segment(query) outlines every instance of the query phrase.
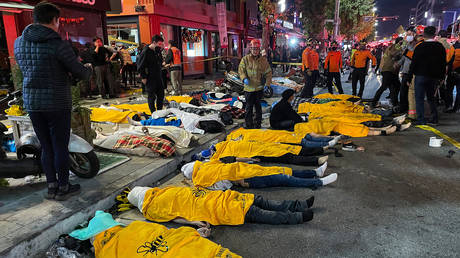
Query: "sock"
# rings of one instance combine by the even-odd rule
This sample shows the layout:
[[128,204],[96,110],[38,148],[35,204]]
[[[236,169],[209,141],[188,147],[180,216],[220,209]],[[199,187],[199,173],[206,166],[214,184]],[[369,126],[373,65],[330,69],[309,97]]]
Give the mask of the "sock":
[[340,136],[336,136],[338,137],[334,137],[331,141],[328,142],[329,147],[332,147],[336,145],[340,139]]
[[313,212],[310,210],[306,210],[303,212],[302,213],[303,222],[311,221],[313,218]]
[[312,196],[310,198],[306,200],[307,206],[309,208],[313,206],[315,198],[316,197]]
[[322,182],[323,186],[327,185],[336,181],[338,176],[336,173],[334,173],[326,177],[320,179]]
[[316,174],[318,177],[322,177],[323,176],[328,164],[326,160],[326,162],[324,164],[319,167],[315,169]]

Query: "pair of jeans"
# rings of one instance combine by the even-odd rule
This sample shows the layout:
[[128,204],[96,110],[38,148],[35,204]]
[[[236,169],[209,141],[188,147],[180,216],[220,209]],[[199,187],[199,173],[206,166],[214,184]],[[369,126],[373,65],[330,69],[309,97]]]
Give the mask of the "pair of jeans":
[[415,94],[416,104],[417,122],[420,124],[425,124],[426,122],[425,118],[424,105],[425,96],[426,94],[427,101],[430,107],[431,113],[431,120],[434,122],[438,122],[438,115],[435,97],[436,86],[438,82],[438,79],[430,77],[417,75],[415,78]]
[[[248,129],[259,128],[261,127],[262,117],[262,110],[261,101],[263,96],[263,92],[261,89],[260,91],[250,92],[245,92],[246,108],[246,113],[245,118],[246,126]],[[253,110],[255,107],[255,121],[253,118]]]
[[107,95],[107,91],[110,96],[114,96],[115,95],[114,91],[114,87],[113,83],[114,83],[111,71],[110,72],[109,66],[107,63],[106,65],[98,66],[95,67],[96,81],[100,93],[103,98]]
[[292,176],[284,174],[280,174],[265,176],[255,177],[243,180],[246,183],[248,183],[250,188],[261,188],[282,186],[289,187],[309,187],[314,188],[322,186],[322,181],[313,177],[316,177],[316,172],[313,170],[304,170],[300,171],[293,171]]
[[390,89],[390,98],[393,105],[393,106],[397,106],[399,103],[398,98],[400,86],[398,75],[395,74],[391,72],[385,71],[386,72],[382,72],[382,84],[377,91],[374,97],[373,102],[376,103],[379,101],[381,96],[386,89]]
[[328,92],[332,94],[333,94],[333,80],[334,80],[339,93],[340,94],[344,94],[341,82],[341,77],[340,72],[329,72],[327,76],[327,82]]
[[318,157],[314,156],[305,156],[295,155],[291,153],[286,154],[279,157],[269,157],[259,156],[253,157],[261,160],[261,162],[272,163],[276,163],[291,164],[305,166],[314,166],[318,165]]
[[403,113],[407,113],[409,108],[409,100],[408,96],[409,86],[411,82],[412,78],[407,74],[403,74],[402,78],[400,94],[400,112]]
[[277,225],[284,224],[299,224],[303,223],[302,212],[308,208],[306,201],[299,201],[297,200],[293,201],[289,200],[281,201],[266,200],[262,197],[257,195],[254,197],[254,201],[252,205],[249,209],[245,216],[245,222]]
[[324,147],[329,145],[329,141],[333,140],[329,137],[314,137],[309,134],[307,134],[301,141],[301,143],[302,147],[311,148]]
[[[368,68],[355,68],[352,74],[352,87],[353,95],[356,96],[362,97],[364,91],[365,85],[365,78],[367,74],[366,69]],[[357,94],[357,88],[358,80],[360,83],[360,87],[358,95]]]
[[69,176],[70,162],[68,146],[69,144],[71,124],[71,110],[61,110],[63,111],[41,112],[29,112],[30,117],[35,132],[40,142],[42,150],[41,159],[42,168],[46,176],[47,182],[48,184],[57,182],[59,186],[67,186],[69,182]]
[[163,108],[164,96],[164,89],[161,87],[151,87],[153,88],[147,87],[146,90],[148,97],[148,105],[151,112],[153,112],[157,110],[161,110]]

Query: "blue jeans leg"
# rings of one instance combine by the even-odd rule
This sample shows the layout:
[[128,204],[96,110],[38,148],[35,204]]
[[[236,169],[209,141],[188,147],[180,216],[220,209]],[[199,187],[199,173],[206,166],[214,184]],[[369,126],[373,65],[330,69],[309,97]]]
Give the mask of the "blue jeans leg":
[[415,91],[416,107],[417,119],[418,123],[422,124],[426,124],[425,118],[424,107],[425,91],[426,77],[422,76],[416,76],[415,79]]
[[312,170],[293,170],[292,176],[294,177],[301,178],[312,178],[316,177],[316,171]]
[[319,142],[323,142],[327,143],[333,139],[329,137],[314,137],[309,134],[308,133],[305,137],[305,139],[309,140],[310,141]]
[[314,188],[315,187],[322,186],[322,182],[318,179],[300,178],[292,176],[281,174],[277,174],[279,175],[274,175],[258,177],[249,178],[244,180],[247,184],[248,183],[250,188],[258,188],[275,187],[279,186],[294,187],[310,187]]
[[306,148],[310,148],[323,147],[328,146],[328,143],[324,142],[312,141],[310,141],[304,138],[301,141],[301,146]]

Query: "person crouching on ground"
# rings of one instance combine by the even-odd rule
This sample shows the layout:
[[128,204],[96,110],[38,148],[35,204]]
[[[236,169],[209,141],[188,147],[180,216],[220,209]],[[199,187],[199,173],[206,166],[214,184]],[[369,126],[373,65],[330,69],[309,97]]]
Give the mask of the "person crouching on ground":
[[299,114],[296,113],[292,107],[291,103],[294,99],[295,90],[289,89],[282,93],[282,98],[273,108],[270,115],[270,125],[273,129],[278,130],[293,130],[295,124],[303,122],[303,120]]

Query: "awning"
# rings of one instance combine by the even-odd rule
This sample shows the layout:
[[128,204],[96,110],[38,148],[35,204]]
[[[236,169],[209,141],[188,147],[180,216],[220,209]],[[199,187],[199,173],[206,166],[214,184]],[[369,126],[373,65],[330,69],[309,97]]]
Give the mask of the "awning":
[[0,3],[0,11],[3,11],[15,13],[19,13],[23,11],[32,11],[34,7],[30,5],[22,3],[6,2],[8,3]]

